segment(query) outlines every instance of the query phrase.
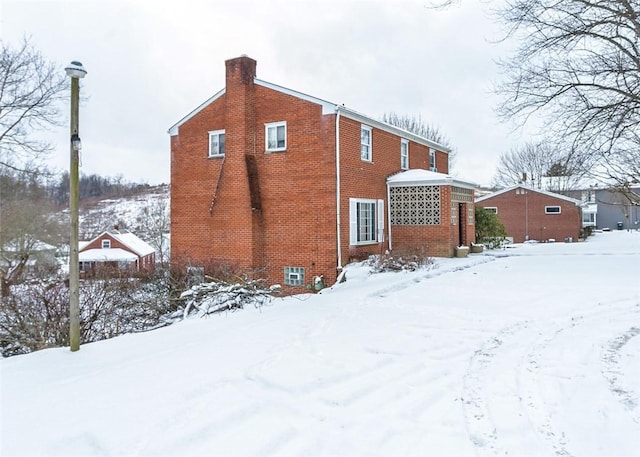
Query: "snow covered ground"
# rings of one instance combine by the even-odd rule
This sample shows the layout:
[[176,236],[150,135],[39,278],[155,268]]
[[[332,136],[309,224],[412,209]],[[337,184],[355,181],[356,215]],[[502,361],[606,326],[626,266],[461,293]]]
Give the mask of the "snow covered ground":
[[349,268],[347,282],[320,294],[278,299],[271,306],[187,321],[164,329],[86,345],[77,353],[58,348],[0,361],[2,415],[0,452],[3,456],[184,455],[313,455],[572,456],[638,456],[640,444],[640,232],[598,233],[583,243],[528,244],[462,259],[439,259],[436,268],[412,273],[368,275],[362,267]]

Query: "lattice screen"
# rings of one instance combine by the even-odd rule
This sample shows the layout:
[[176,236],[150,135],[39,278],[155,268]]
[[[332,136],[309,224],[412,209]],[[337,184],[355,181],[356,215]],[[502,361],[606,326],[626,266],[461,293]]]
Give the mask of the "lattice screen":
[[440,211],[440,186],[403,186],[403,187],[390,187],[390,216],[392,225],[439,225],[441,216]]
[[469,189],[452,186],[451,190],[452,194],[452,201],[463,202],[473,202],[473,190]]

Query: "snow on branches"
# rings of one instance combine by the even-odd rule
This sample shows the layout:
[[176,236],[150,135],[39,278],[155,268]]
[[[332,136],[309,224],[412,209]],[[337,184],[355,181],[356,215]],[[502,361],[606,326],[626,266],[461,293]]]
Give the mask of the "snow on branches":
[[270,302],[280,289],[278,285],[267,287],[263,279],[251,280],[244,278],[238,282],[233,283],[207,278],[211,281],[195,285],[181,294],[180,299],[186,301],[182,315],[183,320],[190,315],[202,316],[228,310],[242,309],[246,305],[251,304],[258,308]]

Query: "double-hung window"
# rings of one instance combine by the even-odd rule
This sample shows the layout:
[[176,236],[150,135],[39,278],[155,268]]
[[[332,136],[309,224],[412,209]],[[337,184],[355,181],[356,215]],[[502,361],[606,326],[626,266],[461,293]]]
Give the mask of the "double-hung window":
[[265,124],[265,148],[266,152],[277,152],[286,150],[286,121]]
[[401,142],[401,170],[408,170],[409,168],[409,144],[408,140],[402,139]]
[[355,245],[372,244],[383,241],[384,235],[384,200],[365,199],[349,198],[350,210],[350,244]]
[[101,243],[102,249],[110,249],[111,247],[111,240],[107,239],[103,239]]
[[436,152],[434,148],[430,148],[429,151],[429,166],[431,171],[437,172],[436,163]]
[[361,160],[366,161],[372,162],[372,128],[364,125],[361,125]]
[[224,156],[225,152],[225,130],[218,130],[216,131],[209,131],[209,157],[217,157]]

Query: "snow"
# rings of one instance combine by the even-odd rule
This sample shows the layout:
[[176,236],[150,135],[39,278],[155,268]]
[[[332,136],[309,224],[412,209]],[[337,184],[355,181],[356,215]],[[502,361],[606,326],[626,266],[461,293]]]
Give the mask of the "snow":
[[640,232],[617,231],[593,235],[587,242],[524,244],[462,258],[438,259],[435,269],[370,275],[361,264],[347,267],[347,281],[323,292],[278,299],[272,305],[186,321],[160,330],[84,345],[76,354],[63,347],[0,360],[2,413],[1,456],[178,455],[323,455],[636,456],[640,445]]
[[85,251],[79,253],[79,261],[84,262],[96,262],[113,261],[135,261],[139,258],[130,252],[124,250],[120,248],[112,248],[106,249],[92,249]]
[[154,248],[131,232],[124,233],[111,233],[111,236],[118,240],[122,243],[127,246],[139,255],[143,257],[152,253],[156,251]]

